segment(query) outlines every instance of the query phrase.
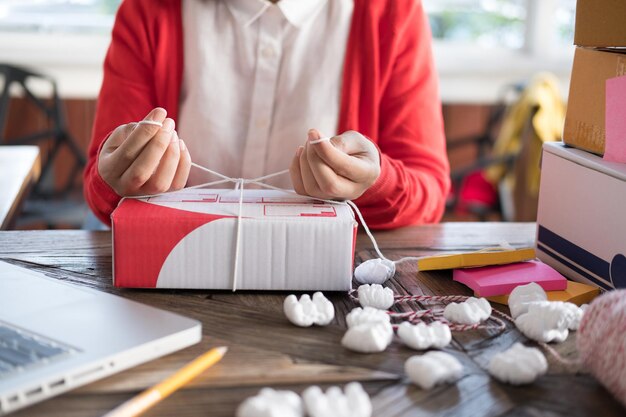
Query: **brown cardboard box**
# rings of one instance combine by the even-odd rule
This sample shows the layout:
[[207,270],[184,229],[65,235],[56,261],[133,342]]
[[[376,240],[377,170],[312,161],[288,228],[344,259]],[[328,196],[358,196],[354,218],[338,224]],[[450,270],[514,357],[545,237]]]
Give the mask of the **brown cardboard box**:
[[576,12],[575,35],[574,44],[579,46],[596,47],[626,47],[626,0],[577,0]]
[[568,105],[562,141],[571,146],[601,155],[604,153],[605,135],[605,85],[607,79],[626,75],[626,50],[621,52],[591,49],[578,47],[575,53],[571,79]]

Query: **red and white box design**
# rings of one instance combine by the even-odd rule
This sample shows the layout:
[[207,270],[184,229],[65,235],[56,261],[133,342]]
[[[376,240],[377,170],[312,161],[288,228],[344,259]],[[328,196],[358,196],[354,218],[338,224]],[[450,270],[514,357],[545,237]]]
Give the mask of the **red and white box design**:
[[[113,277],[115,286],[137,288],[220,289],[233,289],[240,191],[211,189],[191,190],[187,189],[159,196],[136,199],[123,199],[112,214],[113,246]],[[241,217],[236,289],[249,290],[348,291],[351,287],[357,226],[352,210],[348,205],[326,203],[280,191],[244,189]]]

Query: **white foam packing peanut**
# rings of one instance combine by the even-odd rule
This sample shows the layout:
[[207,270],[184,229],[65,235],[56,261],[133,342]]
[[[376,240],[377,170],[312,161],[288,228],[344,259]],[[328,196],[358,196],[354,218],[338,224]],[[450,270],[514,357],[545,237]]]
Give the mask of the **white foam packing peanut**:
[[585,311],[587,307],[586,303],[580,307],[570,302],[563,302],[565,308],[571,311],[570,321],[568,323],[568,329],[571,331],[576,331],[578,330]]
[[519,330],[527,337],[533,340],[546,343],[551,342],[563,342],[567,337],[569,333],[568,328],[576,323],[576,310],[567,305],[572,303],[543,301],[528,303],[528,311],[515,319],[515,323]]
[[388,310],[394,303],[394,292],[389,288],[385,288],[378,284],[365,284],[358,287],[358,300],[362,307],[372,307],[377,309]]
[[294,324],[301,327],[308,327],[314,324],[322,326],[328,325],[334,319],[334,305],[320,292],[315,292],[312,298],[307,294],[303,294],[299,300],[294,294],[290,295],[284,300],[283,307],[284,312],[289,321]]
[[393,329],[391,325],[389,316],[386,312],[370,307],[361,308],[357,307],[350,312],[346,317],[348,328],[341,341],[342,345],[348,349],[356,352],[365,353],[383,352],[389,345],[393,338]]
[[534,282],[528,284],[515,287],[508,298],[508,305],[512,316],[515,320],[520,315],[528,311],[528,305],[531,303],[541,301],[547,301],[547,295],[543,288]]
[[484,298],[479,299],[471,297],[462,303],[451,303],[444,308],[444,316],[448,321],[459,324],[470,325],[479,323],[490,317],[492,309],[488,301]]
[[447,353],[438,351],[431,351],[419,356],[411,356],[405,363],[405,372],[413,383],[424,389],[428,390],[439,384],[453,382],[459,379],[463,373],[463,366],[455,357]]
[[302,401],[299,395],[291,391],[278,391],[271,388],[263,388],[256,396],[248,398],[241,403],[237,409],[236,413],[236,417],[303,417],[304,413]]
[[[574,304],[569,302],[553,301],[548,301],[546,293],[541,286],[535,283],[518,286],[509,294],[508,303],[511,312],[511,316],[515,319],[527,313],[532,305],[545,305],[552,304],[551,310],[558,310],[562,313],[550,313],[552,318],[560,315],[564,316],[566,329],[574,331],[578,329],[584,312],[585,306],[578,307]],[[555,335],[553,340],[557,341],[562,338],[566,338],[568,334],[555,334],[563,331],[559,330],[562,326],[554,324],[556,332],[551,333]],[[522,320],[522,326],[528,330],[532,320],[529,317]],[[543,307],[543,309],[548,309],[548,307]],[[545,337],[548,337],[547,332]]]
[[424,350],[432,348],[443,348],[450,344],[451,340],[451,332],[449,326],[443,323],[437,321],[427,325],[426,323],[419,323],[415,325],[408,322],[403,322],[398,328],[397,334],[404,344],[409,347],[416,350]]
[[373,308],[374,307],[355,307],[346,317],[346,322],[349,328],[351,328],[361,324],[365,324],[375,322],[379,322],[390,323],[390,316],[385,311]]
[[382,284],[392,277],[394,276],[396,270],[395,265],[392,261],[377,258],[368,260],[358,265],[354,271],[354,275],[357,281],[361,284]]
[[307,414],[311,417],[371,417],[372,413],[372,406],[370,398],[361,385],[357,381],[346,385],[343,392],[339,387],[331,387],[324,393],[319,387],[315,386],[309,387],[303,392],[302,396]]
[[541,351],[537,348],[527,347],[520,343],[517,343],[505,351],[497,354],[492,358],[488,366],[489,373],[495,378],[502,382],[514,385],[519,385],[532,383],[540,376],[546,373],[548,368],[548,364],[545,357]]

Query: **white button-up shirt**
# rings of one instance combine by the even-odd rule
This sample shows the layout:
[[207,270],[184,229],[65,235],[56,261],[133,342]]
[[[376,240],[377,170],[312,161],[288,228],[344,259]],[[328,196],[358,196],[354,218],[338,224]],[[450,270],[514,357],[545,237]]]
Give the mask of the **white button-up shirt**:
[[[337,133],[345,52],[353,11],[353,0],[281,0],[276,4],[263,0],[183,0],[184,71],[177,131],[188,147],[193,161],[232,177],[254,178],[288,168],[297,147],[305,142],[308,128],[318,128],[325,136]],[[192,168],[188,185],[207,182],[215,179]],[[282,187],[292,187],[287,175],[271,183]]]

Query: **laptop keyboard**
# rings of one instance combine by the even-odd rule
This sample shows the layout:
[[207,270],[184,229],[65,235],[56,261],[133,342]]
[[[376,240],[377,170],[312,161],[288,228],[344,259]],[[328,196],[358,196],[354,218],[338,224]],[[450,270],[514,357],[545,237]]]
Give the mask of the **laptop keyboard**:
[[0,322],[0,378],[12,372],[26,368],[39,363],[45,362],[72,351],[72,349],[58,344],[50,340],[26,331],[22,329],[17,329]]

